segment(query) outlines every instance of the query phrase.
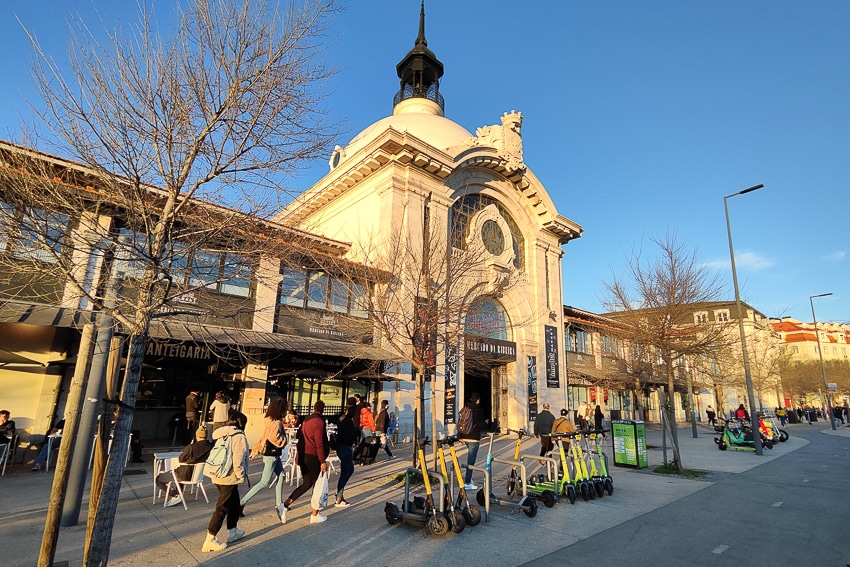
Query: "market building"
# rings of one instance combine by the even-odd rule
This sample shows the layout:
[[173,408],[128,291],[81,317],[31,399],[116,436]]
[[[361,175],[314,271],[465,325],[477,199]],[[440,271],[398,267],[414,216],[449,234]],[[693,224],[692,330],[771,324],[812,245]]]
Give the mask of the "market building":
[[[414,46],[398,63],[399,89],[393,100],[392,114],[373,123],[330,155],[329,172],[277,216],[283,224],[296,226],[353,244],[345,258],[367,264],[375,260],[369,251],[379,248],[401,233],[421,243],[425,235],[432,239],[435,226],[446,249],[431,252],[455,259],[479,245],[482,278],[490,280],[481,296],[484,315],[465,313],[465,327],[455,345],[441,324],[433,333],[438,344],[424,399],[430,400],[424,412],[435,417],[438,427],[452,425],[458,410],[471,392],[479,392],[487,418],[502,426],[527,428],[544,401],[560,406],[566,386],[562,310],[562,246],[582,235],[581,226],[559,214],[551,198],[525,161],[521,131],[524,118],[518,111],[505,112],[494,124],[481,127],[473,133],[444,115],[445,104],[440,89],[444,68],[426,41],[423,7]],[[401,408],[414,403],[409,390],[388,395],[393,407]],[[516,283],[493,294],[493,289],[512,277]],[[478,319],[488,319],[488,329],[475,328]],[[413,381],[401,372],[398,385]],[[413,310],[416,299],[409,302],[406,309]]]

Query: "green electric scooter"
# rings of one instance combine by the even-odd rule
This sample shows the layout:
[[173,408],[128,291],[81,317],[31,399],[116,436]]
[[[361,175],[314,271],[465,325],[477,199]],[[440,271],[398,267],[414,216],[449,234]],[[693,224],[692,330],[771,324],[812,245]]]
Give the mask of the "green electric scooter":
[[599,463],[599,477],[602,482],[604,490],[611,496],[613,493],[613,480],[608,471],[607,461],[607,457],[602,448],[602,443],[600,442],[600,438],[607,430],[595,430],[591,435],[594,442]]

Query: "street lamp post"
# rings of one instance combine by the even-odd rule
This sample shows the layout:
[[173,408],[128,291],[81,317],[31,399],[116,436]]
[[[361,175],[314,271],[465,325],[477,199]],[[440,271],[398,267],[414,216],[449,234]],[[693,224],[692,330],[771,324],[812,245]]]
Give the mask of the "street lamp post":
[[731,262],[735,298],[738,315],[738,322],[742,348],[743,362],[748,395],[750,402],[750,414],[755,452],[758,456],[763,454],[758,425],[758,417],[750,366],[744,326],[744,315],[741,303],[737,278],[735,260],[728,209],[727,200],[732,197],[752,192],[764,187],[763,183],[724,197],[724,205]]
[[830,402],[828,384],[819,337],[817,327],[817,321],[813,304],[813,298],[831,296],[831,292],[827,293],[810,296],[810,303],[812,311],[813,322],[817,344],[825,391],[825,396],[827,408],[826,408],[830,421],[832,430],[836,430],[835,419],[832,410],[832,406]]

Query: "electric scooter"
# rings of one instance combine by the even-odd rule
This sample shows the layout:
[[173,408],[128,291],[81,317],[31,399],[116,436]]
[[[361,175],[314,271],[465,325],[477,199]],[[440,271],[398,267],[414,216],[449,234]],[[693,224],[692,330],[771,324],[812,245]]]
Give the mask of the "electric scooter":
[[[449,521],[444,515],[443,504],[445,500],[445,485],[442,477],[436,477],[440,485],[439,508],[435,503],[431,487],[431,478],[426,465],[423,447],[427,442],[427,438],[417,449],[420,468],[408,467],[405,473],[405,481],[404,498],[401,511],[394,503],[387,502],[384,511],[387,522],[392,525],[402,522],[409,522],[424,523],[432,534],[439,536],[445,535],[450,529]],[[410,491],[411,479],[412,475],[421,475],[425,487],[426,497],[418,504],[410,500]]]
[[528,497],[524,485],[521,480],[525,475],[525,465],[516,461],[506,461],[494,458],[493,451],[493,445],[495,436],[495,432],[489,432],[489,444],[487,458],[485,466],[485,488],[492,486],[492,463],[500,463],[510,465],[514,468],[519,467],[520,473],[514,475],[514,494],[519,495],[517,488],[522,492],[518,502],[498,498],[491,493],[489,495],[483,488],[477,492],[476,497],[478,504],[489,510],[489,504],[493,503],[510,508],[518,513],[520,510],[529,517],[533,517],[537,515],[538,506],[534,499]]
[[604,481],[597,467],[597,459],[598,455],[594,455],[594,452],[591,446],[591,440],[595,441],[596,434],[588,430],[583,432],[585,444],[585,452],[587,461],[589,465],[588,475],[593,489],[598,497],[603,497],[605,490]]
[[566,452],[563,445],[563,437],[567,437],[568,433],[553,433],[551,436],[556,447],[557,447],[560,457],[562,473],[556,486],[556,492],[568,498],[571,504],[575,503],[577,492],[576,486],[571,477]]
[[520,444],[524,431],[520,430],[518,433],[517,445],[515,451],[515,460],[518,459],[524,463],[526,459],[536,460],[546,467],[546,474],[541,473],[537,477],[533,474],[529,476],[526,484],[526,488],[528,495],[536,500],[541,501],[548,508],[553,507],[557,501],[557,496],[556,487],[558,480],[557,461],[550,457],[540,456],[526,455],[519,457]]
[[455,504],[455,508],[461,511],[468,526],[476,526],[480,523],[482,516],[480,511],[477,506],[471,504],[465,489],[463,481],[463,476],[457,455],[454,445],[460,440],[455,436],[453,437],[448,437],[440,442],[449,447],[449,452],[458,486],[458,493]]
[[570,444],[573,460],[576,488],[584,501],[595,498],[595,490],[589,476],[581,446],[582,434],[578,431],[567,435],[572,439]]
[[607,457],[602,448],[602,444],[600,441],[600,436],[607,431],[605,430],[595,430],[591,435],[594,442],[599,463],[599,478],[602,482],[603,488],[609,495],[613,495],[613,478],[608,474]]
[[445,510],[445,516],[449,521],[451,528],[454,533],[460,533],[465,529],[466,525],[464,516],[460,511],[455,509],[452,486],[453,485],[449,476],[446,464],[444,451],[443,447],[445,440],[438,440],[436,446],[436,450],[441,473],[447,490],[445,492],[443,506]]
[[[755,451],[754,436],[754,431],[750,425],[743,422],[724,419],[725,423],[721,437],[713,439],[718,446],[719,450],[724,451],[730,448],[736,451]],[[763,447],[772,448],[772,442],[759,432],[759,439]]]

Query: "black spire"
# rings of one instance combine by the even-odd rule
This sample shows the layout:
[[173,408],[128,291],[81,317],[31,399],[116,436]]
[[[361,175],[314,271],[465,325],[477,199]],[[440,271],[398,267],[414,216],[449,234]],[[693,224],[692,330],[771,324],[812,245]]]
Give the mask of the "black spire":
[[439,81],[443,74],[443,65],[428,48],[425,36],[425,21],[424,0],[422,0],[420,14],[418,35],[413,48],[396,66],[398,76],[400,80],[400,90],[395,96],[394,105],[404,100],[412,98],[425,98],[435,101],[444,109],[444,102],[442,97],[439,93]]

